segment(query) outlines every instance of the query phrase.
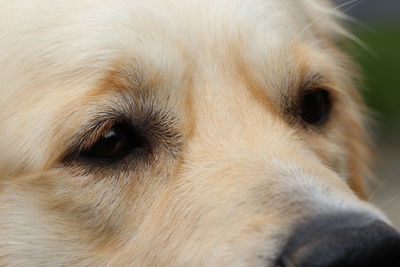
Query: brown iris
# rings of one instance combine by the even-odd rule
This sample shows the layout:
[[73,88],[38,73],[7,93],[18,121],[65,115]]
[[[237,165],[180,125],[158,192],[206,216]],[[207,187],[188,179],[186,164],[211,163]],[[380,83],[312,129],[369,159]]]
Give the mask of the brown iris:
[[135,152],[140,152],[145,150],[149,148],[149,145],[146,139],[139,131],[133,128],[126,124],[119,123],[104,132],[96,142],[92,146],[85,150],[81,152],[81,156],[90,159],[104,161],[111,161],[111,162],[119,160],[123,158],[129,154]]

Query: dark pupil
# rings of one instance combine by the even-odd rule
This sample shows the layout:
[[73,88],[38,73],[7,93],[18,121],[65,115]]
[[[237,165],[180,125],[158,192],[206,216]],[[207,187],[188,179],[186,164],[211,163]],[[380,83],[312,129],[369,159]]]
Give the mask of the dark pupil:
[[330,110],[330,96],[328,91],[322,89],[318,89],[310,92],[304,95],[302,101],[301,116],[304,121],[310,124],[320,125],[325,122],[329,114]]
[[128,126],[122,125],[114,125],[111,129],[104,133],[96,143],[91,147],[87,150],[82,153],[85,157],[93,159],[113,161],[118,160],[122,158],[134,150],[139,150],[143,149],[147,147],[147,143],[145,139],[136,131],[132,129]]

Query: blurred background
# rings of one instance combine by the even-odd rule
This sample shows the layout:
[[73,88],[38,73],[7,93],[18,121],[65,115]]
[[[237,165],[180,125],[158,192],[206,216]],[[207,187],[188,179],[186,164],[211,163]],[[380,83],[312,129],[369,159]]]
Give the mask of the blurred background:
[[377,180],[369,184],[370,198],[376,205],[385,211],[400,230],[400,0],[334,0],[337,6],[356,20],[348,25],[352,31],[367,47],[362,47],[355,44],[348,50],[361,65],[364,77],[361,85],[361,89],[366,101],[373,111],[373,116],[376,122],[373,128],[373,132],[380,158],[376,166]]

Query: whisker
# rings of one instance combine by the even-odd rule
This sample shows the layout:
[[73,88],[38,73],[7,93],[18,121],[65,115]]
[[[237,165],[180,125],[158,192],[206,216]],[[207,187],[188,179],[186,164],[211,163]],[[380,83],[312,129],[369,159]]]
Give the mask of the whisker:
[[359,4],[360,3],[364,2],[366,0],[351,0],[347,2],[346,2],[335,7],[330,10],[326,10],[326,11],[327,12],[323,13],[308,24],[302,29],[290,43],[292,44],[294,42],[309,29],[315,24],[325,17],[329,15],[332,15],[344,17],[343,16],[341,13],[337,12],[338,10],[347,6],[352,5],[347,9],[344,10],[347,11],[352,8],[353,8]]
[[388,175],[375,189],[370,196],[369,195],[368,201],[372,202],[376,196],[376,195],[379,191],[379,190],[383,188],[383,186],[387,184],[394,176],[395,178],[395,174],[391,174],[393,175]]
[[360,0],[356,1],[353,5],[349,7],[344,9],[343,11],[346,12],[362,3],[366,1],[367,0]]
[[398,200],[400,199],[400,195],[398,195],[394,197],[385,202],[381,207],[382,210],[386,209],[389,204],[391,204],[397,200]]

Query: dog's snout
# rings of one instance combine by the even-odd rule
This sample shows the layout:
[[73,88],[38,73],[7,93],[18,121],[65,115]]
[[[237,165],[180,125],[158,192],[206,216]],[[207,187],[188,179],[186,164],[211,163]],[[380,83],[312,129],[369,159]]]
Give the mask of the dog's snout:
[[376,267],[380,266],[391,267],[396,267],[400,266],[400,234],[391,227],[382,221],[369,218],[365,216],[353,214],[344,216],[331,216],[322,218],[305,223],[297,229],[287,243],[279,260],[278,266],[287,267]]

